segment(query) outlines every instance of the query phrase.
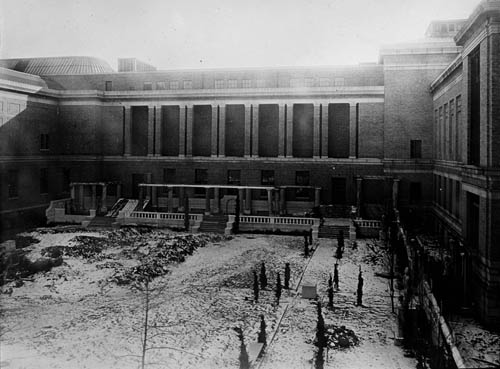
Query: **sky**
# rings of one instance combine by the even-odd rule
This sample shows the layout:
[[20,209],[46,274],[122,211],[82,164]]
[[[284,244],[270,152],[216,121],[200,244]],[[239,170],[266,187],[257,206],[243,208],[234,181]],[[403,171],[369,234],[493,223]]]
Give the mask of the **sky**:
[[480,0],[196,0],[0,0],[0,58],[85,55],[103,58],[115,69],[119,57],[136,57],[161,69],[345,65],[377,61],[380,45],[421,39],[430,21],[436,19],[467,19]]

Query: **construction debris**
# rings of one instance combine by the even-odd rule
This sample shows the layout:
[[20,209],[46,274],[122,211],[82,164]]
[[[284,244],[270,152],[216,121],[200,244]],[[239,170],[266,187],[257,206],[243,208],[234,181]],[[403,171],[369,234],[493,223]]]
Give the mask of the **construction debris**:
[[326,333],[328,338],[328,347],[331,349],[345,349],[359,344],[359,339],[356,335],[353,330],[349,329],[344,326],[327,325]]

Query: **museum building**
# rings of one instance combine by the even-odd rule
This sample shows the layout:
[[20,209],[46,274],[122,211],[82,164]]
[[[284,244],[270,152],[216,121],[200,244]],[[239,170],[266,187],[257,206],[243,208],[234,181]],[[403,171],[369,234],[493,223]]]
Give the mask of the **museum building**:
[[208,214],[234,212],[233,196],[240,195],[244,214],[301,216],[315,206],[327,207],[330,216],[346,217],[352,205],[364,219],[379,219],[389,204],[399,209],[406,218],[426,219],[452,254],[456,265],[460,265],[464,304],[473,304],[483,321],[500,324],[500,68],[500,1],[482,1],[467,20],[433,21],[421,40],[382,47],[378,63],[346,66],[177,70],[159,70],[134,58],[120,59],[116,72],[105,61],[92,57],[45,57],[0,60],[0,220],[3,234],[38,222],[53,199],[78,198],[78,207],[108,210],[120,198],[147,198],[152,210],[174,212],[182,210],[184,196],[191,198],[192,210]]

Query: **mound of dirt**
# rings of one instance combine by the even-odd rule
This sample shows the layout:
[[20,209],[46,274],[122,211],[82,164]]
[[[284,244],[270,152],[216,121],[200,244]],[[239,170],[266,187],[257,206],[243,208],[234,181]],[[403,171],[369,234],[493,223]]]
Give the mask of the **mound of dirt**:
[[354,331],[343,326],[327,325],[327,330],[328,346],[332,349],[346,349],[355,346],[359,344],[359,339],[354,332]]

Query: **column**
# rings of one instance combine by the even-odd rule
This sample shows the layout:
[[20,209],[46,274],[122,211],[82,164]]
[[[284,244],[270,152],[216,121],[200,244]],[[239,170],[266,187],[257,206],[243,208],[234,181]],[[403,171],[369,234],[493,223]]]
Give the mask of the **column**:
[[121,184],[116,184],[116,189],[117,197],[117,201],[120,197],[121,199]]
[[147,156],[153,156],[154,154],[154,149],[155,127],[155,107],[150,105],[149,107],[148,105],[148,130],[147,134],[148,138],[147,149]]
[[400,179],[395,178],[393,179],[392,194],[392,200],[393,208],[396,209],[398,208],[398,201],[399,189],[399,185]]
[[218,153],[219,157],[225,157],[225,123],[226,125],[225,112],[226,107],[225,104],[219,106],[219,152]]
[[349,158],[356,158],[357,156],[357,118],[358,120],[357,113],[357,104],[355,103],[350,103],[350,109],[349,120],[350,118],[349,127]]
[[92,209],[97,210],[97,208],[96,185],[92,185]]
[[321,109],[321,105],[315,104],[314,103],[313,120],[313,158],[320,158],[321,155],[320,150],[321,143],[320,140],[320,121]]
[[356,186],[357,194],[356,199],[357,213],[357,217],[360,217],[361,211],[361,204],[362,186],[362,179],[361,177],[357,177],[356,180]]
[[104,184],[102,189],[101,206],[101,212],[106,213],[107,211],[107,203],[106,205],[107,199],[107,186],[108,185]]
[[167,187],[167,192],[168,196],[167,201],[167,210],[169,213],[173,212],[173,188],[171,187]]
[[322,134],[321,135],[321,157],[326,158],[328,158],[328,143],[329,125],[328,104],[329,103],[326,103],[321,105],[322,114],[321,129]]
[[251,201],[252,201],[251,194],[251,189],[247,188],[245,190],[245,209],[244,213],[248,215],[249,214],[251,214],[251,208],[252,210]]
[[280,213],[280,198],[279,200],[280,195],[279,191],[274,191],[274,200],[273,198],[274,204],[273,204],[275,211],[275,215],[279,215]]
[[251,152],[253,157],[258,157],[259,155],[259,105],[254,103],[251,107],[252,111],[252,139]]
[[71,198],[73,201],[73,203],[76,199],[75,198],[75,187],[72,183],[70,186],[70,194]]
[[129,156],[131,155],[132,147],[131,128],[132,130],[131,123],[131,108],[130,106],[126,106],[125,108],[124,106],[124,141],[123,139],[124,145],[124,156]]
[[320,202],[321,188],[316,186],[315,191],[314,206],[317,207],[321,206],[320,205]]
[[83,210],[84,208],[84,185],[80,184],[79,187],[79,205],[78,205],[80,210]]
[[184,212],[184,196],[185,190],[184,192],[184,187],[179,187],[178,205],[178,211],[180,212]]
[[241,189],[238,189],[238,191],[240,202],[240,214],[244,213],[243,212],[243,198],[244,200],[243,193],[243,189],[239,188]]
[[284,188],[280,188],[280,205],[281,215],[285,215],[286,213],[286,189]]
[[180,107],[179,105],[179,157],[185,157],[186,153],[186,107],[181,105]]
[[212,117],[211,120],[211,157],[217,157],[218,153],[218,106],[216,105],[212,105],[211,108]]
[[210,188],[207,187],[205,190],[206,190],[205,197],[205,215],[209,215],[211,214],[210,193]]
[[193,125],[193,106],[188,104],[187,108],[186,119],[186,156],[191,158],[192,154],[192,147]]
[[158,205],[158,199],[157,195],[158,191],[156,190],[159,189],[155,186],[153,187],[151,187],[151,199],[152,207],[155,209],[157,209]]
[[214,207],[213,211],[215,214],[219,214],[221,212],[220,209],[220,191],[219,187],[215,187],[214,190]]
[[139,186],[139,211],[141,211],[143,210],[144,198],[144,188],[143,186]]
[[286,156],[288,157],[292,157],[293,155],[293,104],[287,104],[286,125]]
[[270,189],[267,190],[267,194],[268,208],[269,216],[272,216],[272,190]]
[[250,157],[251,155],[251,148],[252,120],[251,122],[252,114],[251,116],[252,109],[252,105],[245,105],[244,129],[244,157]]
[[285,132],[285,126],[286,112],[285,105],[281,104],[279,105],[279,109],[278,120],[279,118],[278,127],[278,157],[285,157],[285,139],[286,141]]
[[161,139],[162,131],[162,109],[161,105],[157,105],[156,107],[155,105],[155,150],[154,155],[157,156],[161,156],[162,154],[162,143]]

